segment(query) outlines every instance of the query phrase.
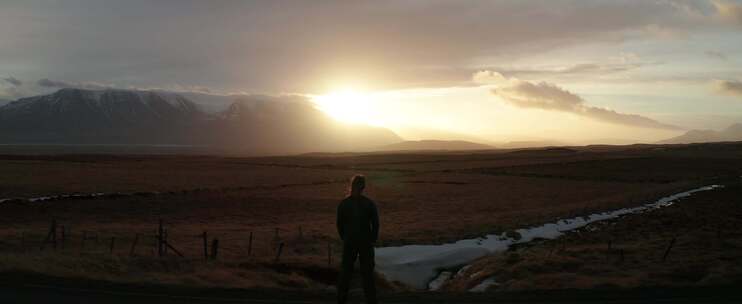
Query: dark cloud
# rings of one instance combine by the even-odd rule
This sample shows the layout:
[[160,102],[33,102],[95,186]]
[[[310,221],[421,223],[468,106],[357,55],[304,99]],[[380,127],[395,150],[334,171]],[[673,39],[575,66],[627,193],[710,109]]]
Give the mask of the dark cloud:
[[10,76],[2,79],[4,80],[4,81],[16,87],[20,86],[24,83],[22,81],[14,77]]
[[[587,1],[577,0],[547,1],[442,1],[268,1],[75,1],[69,3],[28,0],[4,2],[0,6],[0,66],[23,65],[30,75],[47,75],[51,78],[77,82],[91,80],[137,86],[167,86],[173,83],[225,88],[232,90],[283,92],[322,92],[330,85],[342,84],[349,80],[372,85],[377,88],[436,86],[449,86],[468,81],[470,73],[460,72],[477,59],[490,58],[505,63],[511,58],[585,43],[618,42],[655,35],[654,29],[683,32],[697,30],[705,20],[692,17],[699,10],[709,9],[690,3],[680,5],[678,1]],[[582,65],[567,73],[585,73],[589,70],[632,68]],[[495,66],[498,62],[485,62],[481,66]],[[450,73],[442,74],[440,68],[449,69]]]
[[738,81],[730,81],[723,80],[719,81],[715,81],[716,91],[722,94],[735,96],[742,97],[742,82]]
[[511,78],[509,79],[495,72],[483,71],[475,75],[475,80],[478,76],[480,82],[488,81],[496,86],[491,92],[509,104],[523,108],[531,108],[572,113],[597,120],[611,123],[637,127],[676,130],[680,129],[679,127],[659,122],[650,118],[635,114],[627,114],[608,109],[586,105],[584,100],[578,95],[547,82],[534,83]]

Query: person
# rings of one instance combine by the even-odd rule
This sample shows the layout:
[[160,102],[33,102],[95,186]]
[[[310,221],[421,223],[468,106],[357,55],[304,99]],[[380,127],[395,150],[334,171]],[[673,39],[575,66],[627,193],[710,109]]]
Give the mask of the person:
[[343,243],[342,266],[338,286],[338,303],[346,303],[348,296],[348,291],[353,270],[356,259],[359,257],[365,298],[367,303],[376,304],[377,300],[374,279],[374,243],[378,240],[379,228],[378,210],[374,202],[362,194],[366,184],[364,175],[357,175],[351,178],[349,195],[338,204],[336,224],[338,233]]

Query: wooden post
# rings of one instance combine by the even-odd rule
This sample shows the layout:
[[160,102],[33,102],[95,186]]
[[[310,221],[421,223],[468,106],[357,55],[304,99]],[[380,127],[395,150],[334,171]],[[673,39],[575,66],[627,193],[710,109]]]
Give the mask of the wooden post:
[[85,246],[85,244],[87,237],[87,231],[83,231],[82,236],[81,246],[81,250],[84,250]]
[[331,266],[332,262],[332,248],[331,243],[329,240],[327,245],[328,253],[328,266]]
[[279,262],[280,257],[285,243],[281,242],[278,247],[277,252],[275,259],[276,264],[278,262]]
[[130,249],[130,256],[134,256],[135,254],[135,250],[139,239],[139,235],[138,232],[135,236],[135,237]]
[[216,238],[212,240],[211,249],[211,258],[212,260],[216,260],[218,256],[218,254],[219,240]]
[[22,252],[26,253],[26,235],[25,231],[22,231],[21,234],[21,244]]
[[249,237],[248,247],[247,254],[249,256],[251,256],[252,247],[253,239],[253,233],[251,230]]
[[51,242],[53,244],[53,248],[55,251],[57,247],[56,230],[57,225],[56,223],[56,219],[52,219],[52,223],[51,224],[47,235],[44,241],[41,245],[40,250],[43,250],[46,245],[46,244]]
[[61,225],[61,249],[64,250],[65,248],[66,233],[66,229],[65,225]]
[[620,249],[619,253],[620,255],[619,263],[623,263],[624,261],[625,256],[624,255],[624,249]]
[[612,249],[612,240],[609,239],[608,244],[608,251],[611,251]]
[[163,240],[164,242],[163,235],[163,220],[161,219],[159,219],[158,234],[157,233],[158,250],[158,256],[161,257],[162,257],[164,253],[163,248]]
[[110,254],[113,254],[114,250],[115,240],[115,236],[112,236],[110,242]]
[[208,242],[207,233],[205,230],[202,235],[203,243],[203,248],[204,258],[207,262],[208,260]]
[[164,255],[168,255],[168,245],[167,247],[168,241],[168,229],[164,229],[163,234],[163,245]]
[[666,261],[667,258],[673,246],[676,241],[676,238],[673,238],[670,243],[665,252],[662,259],[663,262]]
[[54,250],[58,249],[57,248],[57,224],[56,219],[53,219],[52,222],[51,231],[50,229],[51,237],[51,242],[52,240]]
[[279,234],[279,228],[275,228],[275,232],[274,239],[276,241],[278,241],[280,237]]
[[299,235],[299,239],[302,240],[303,238],[303,233],[302,228],[303,227],[299,226],[298,231]]

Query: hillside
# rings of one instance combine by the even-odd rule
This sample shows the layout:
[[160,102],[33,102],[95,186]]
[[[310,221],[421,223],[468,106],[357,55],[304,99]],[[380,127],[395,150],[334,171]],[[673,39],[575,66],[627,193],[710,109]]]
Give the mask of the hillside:
[[420,140],[416,141],[404,141],[397,143],[383,146],[377,149],[380,151],[416,151],[414,150],[422,151],[426,150],[430,151],[437,150],[445,150],[449,151],[462,150],[479,150],[494,149],[493,146],[466,141],[456,140]]
[[711,142],[734,141],[742,141],[742,123],[738,123],[720,131],[710,130],[691,130],[682,135],[658,142],[660,144],[673,144],[694,143]]

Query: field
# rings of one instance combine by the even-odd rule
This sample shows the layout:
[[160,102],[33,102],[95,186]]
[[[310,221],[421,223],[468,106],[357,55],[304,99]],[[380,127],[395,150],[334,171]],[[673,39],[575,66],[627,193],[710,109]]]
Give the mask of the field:
[[683,287],[737,285],[742,283],[742,232],[739,228],[742,223],[742,212],[740,208],[742,189],[742,180],[722,189],[698,194],[680,201],[672,206],[644,214],[629,215],[619,220],[594,224],[556,240],[538,242],[478,260],[445,286],[449,290],[465,291],[472,288],[487,278],[494,278],[495,283],[488,289],[502,291],[558,289],[583,289],[628,288],[666,286]]
[[[325,289],[334,283],[340,245],[334,228],[335,208],[346,192],[347,180],[355,173],[369,176],[368,195],[378,203],[382,224],[380,246],[441,243],[540,224],[558,219],[642,204],[664,195],[712,183],[724,183],[742,176],[742,143],[666,146],[605,146],[502,151],[404,153],[326,154],[253,158],[205,156],[71,155],[0,156],[0,198],[21,198],[0,203],[0,271],[24,271],[128,282],[152,282],[199,286]],[[163,220],[170,244],[185,256],[180,259],[171,248],[163,259],[157,257],[155,236],[159,220]],[[220,240],[217,261],[204,263],[203,235],[205,231],[209,242]],[[58,231],[56,251],[51,243],[43,244],[53,220],[64,229],[64,243]],[[74,194],[104,193],[94,198],[74,197],[31,202],[22,198]],[[406,287],[380,280],[387,290],[400,290]],[[284,246],[277,262],[276,258],[281,242]]]

